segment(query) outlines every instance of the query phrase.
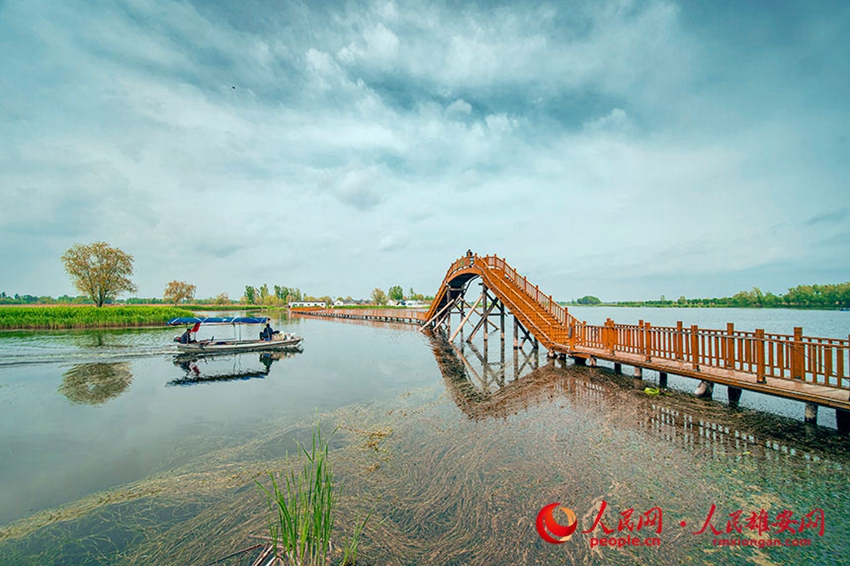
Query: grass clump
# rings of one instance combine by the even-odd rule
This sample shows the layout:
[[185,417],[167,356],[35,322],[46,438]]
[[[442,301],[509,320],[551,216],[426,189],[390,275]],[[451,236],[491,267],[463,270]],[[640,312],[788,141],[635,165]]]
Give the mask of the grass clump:
[[[278,474],[270,473],[271,485],[270,489],[257,482],[266,496],[269,510],[269,530],[272,542],[269,549],[280,564],[303,566],[329,563],[332,544],[331,540],[336,512],[336,498],[333,471],[329,456],[329,445],[317,423],[312,435],[312,441],[309,448],[299,444],[299,455],[306,459],[300,469]],[[342,565],[355,563],[360,535],[369,517],[356,526],[353,535],[343,549]]]

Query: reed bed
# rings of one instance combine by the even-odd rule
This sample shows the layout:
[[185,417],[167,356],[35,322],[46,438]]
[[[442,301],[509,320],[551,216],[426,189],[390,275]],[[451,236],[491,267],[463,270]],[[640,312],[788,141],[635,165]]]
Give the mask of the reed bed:
[[134,327],[162,325],[169,320],[176,317],[194,316],[192,311],[168,306],[112,306],[99,308],[92,306],[44,306],[42,307],[0,307],[0,329],[54,329],[116,327]]

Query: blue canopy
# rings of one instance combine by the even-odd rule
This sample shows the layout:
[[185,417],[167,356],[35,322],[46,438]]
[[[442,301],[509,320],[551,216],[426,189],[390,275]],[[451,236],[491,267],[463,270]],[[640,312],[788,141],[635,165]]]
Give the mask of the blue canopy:
[[204,324],[265,324],[270,319],[267,317],[179,317],[170,320],[165,324],[170,326],[193,325],[197,323]]

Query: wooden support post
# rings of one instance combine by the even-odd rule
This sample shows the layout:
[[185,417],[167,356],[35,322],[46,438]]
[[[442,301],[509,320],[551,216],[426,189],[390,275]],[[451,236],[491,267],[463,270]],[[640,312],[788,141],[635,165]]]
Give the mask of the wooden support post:
[[652,343],[651,324],[647,321],[644,325],[645,342],[644,342],[646,346],[645,351],[645,361],[651,361],[652,349]]
[[727,335],[724,341],[725,347],[725,367],[730,369],[734,367],[734,362],[735,358],[734,353],[734,346],[735,342],[734,337],[734,323],[727,323]]
[[636,366],[634,368],[634,377],[637,379],[642,379],[643,372],[643,368]]
[[807,402],[805,405],[804,421],[807,423],[817,423],[818,405],[814,403]]
[[489,312],[487,306],[488,297],[487,294],[487,287],[482,284],[482,293],[483,301],[482,310],[482,315],[484,318],[484,329],[483,338],[485,350],[487,349],[489,330],[488,326]]
[[637,345],[637,351],[642,353],[645,352],[645,335],[643,329],[644,325],[644,321],[642,319],[638,321],[637,342],[636,347]]
[[500,311],[500,337],[503,344],[505,340],[505,311],[504,302],[500,301],[499,303]]
[[683,321],[677,321],[677,329],[675,341],[675,359],[680,360],[684,360],[684,344]]
[[700,371],[699,360],[700,355],[699,352],[699,344],[698,325],[691,325],[691,348],[692,366],[695,371]]
[[[451,336],[449,341],[452,342],[459,332],[462,332],[464,326],[470,317],[474,312],[479,303],[482,299],[484,295],[482,295],[470,309],[466,316],[462,320],[459,326]],[[463,340],[462,336],[460,340]]]
[[660,372],[659,375],[659,387],[662,388],[667,388],[668,374],[664,372]]
[[513,348],[516,349],[519,347],[518,334],[518,327],[519,323],[516,316],[514,314],[513,318],[514,338]]
[[756,365],[757,383],[766,383],[765,372],[765,346],[764,329],[755,329]]
[[597,365],[597,360],[595,357],[591,357],[586,360],[588,366],[591,367],[596,367]]
[[727,386],[727,390],[728,400],[730,406],[737,406],[740,400],[742,393],[742,389],[734,387]]
[[622,367],[621,363],[617,362],[615,362],[614,365],[614,369],[615,373],[621,373]]
[[791,361],[792,379],[803,380],[804,358],[805,358],[804,347],[802,340],[802,327],[795,327],[793,341],[791,347]]
[[836,409],[836,418],[837,430],[840,432],[850,432],[850,411],[840,409]]

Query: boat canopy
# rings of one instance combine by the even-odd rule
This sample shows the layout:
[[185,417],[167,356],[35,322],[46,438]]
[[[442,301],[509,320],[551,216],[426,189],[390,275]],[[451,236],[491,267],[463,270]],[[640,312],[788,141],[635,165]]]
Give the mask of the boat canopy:
[[165,325],[172,326],[202,324],[200,325],[213,324],[265,324],[270,319],[267,317],[236,317],[180,317],[169,320]]

